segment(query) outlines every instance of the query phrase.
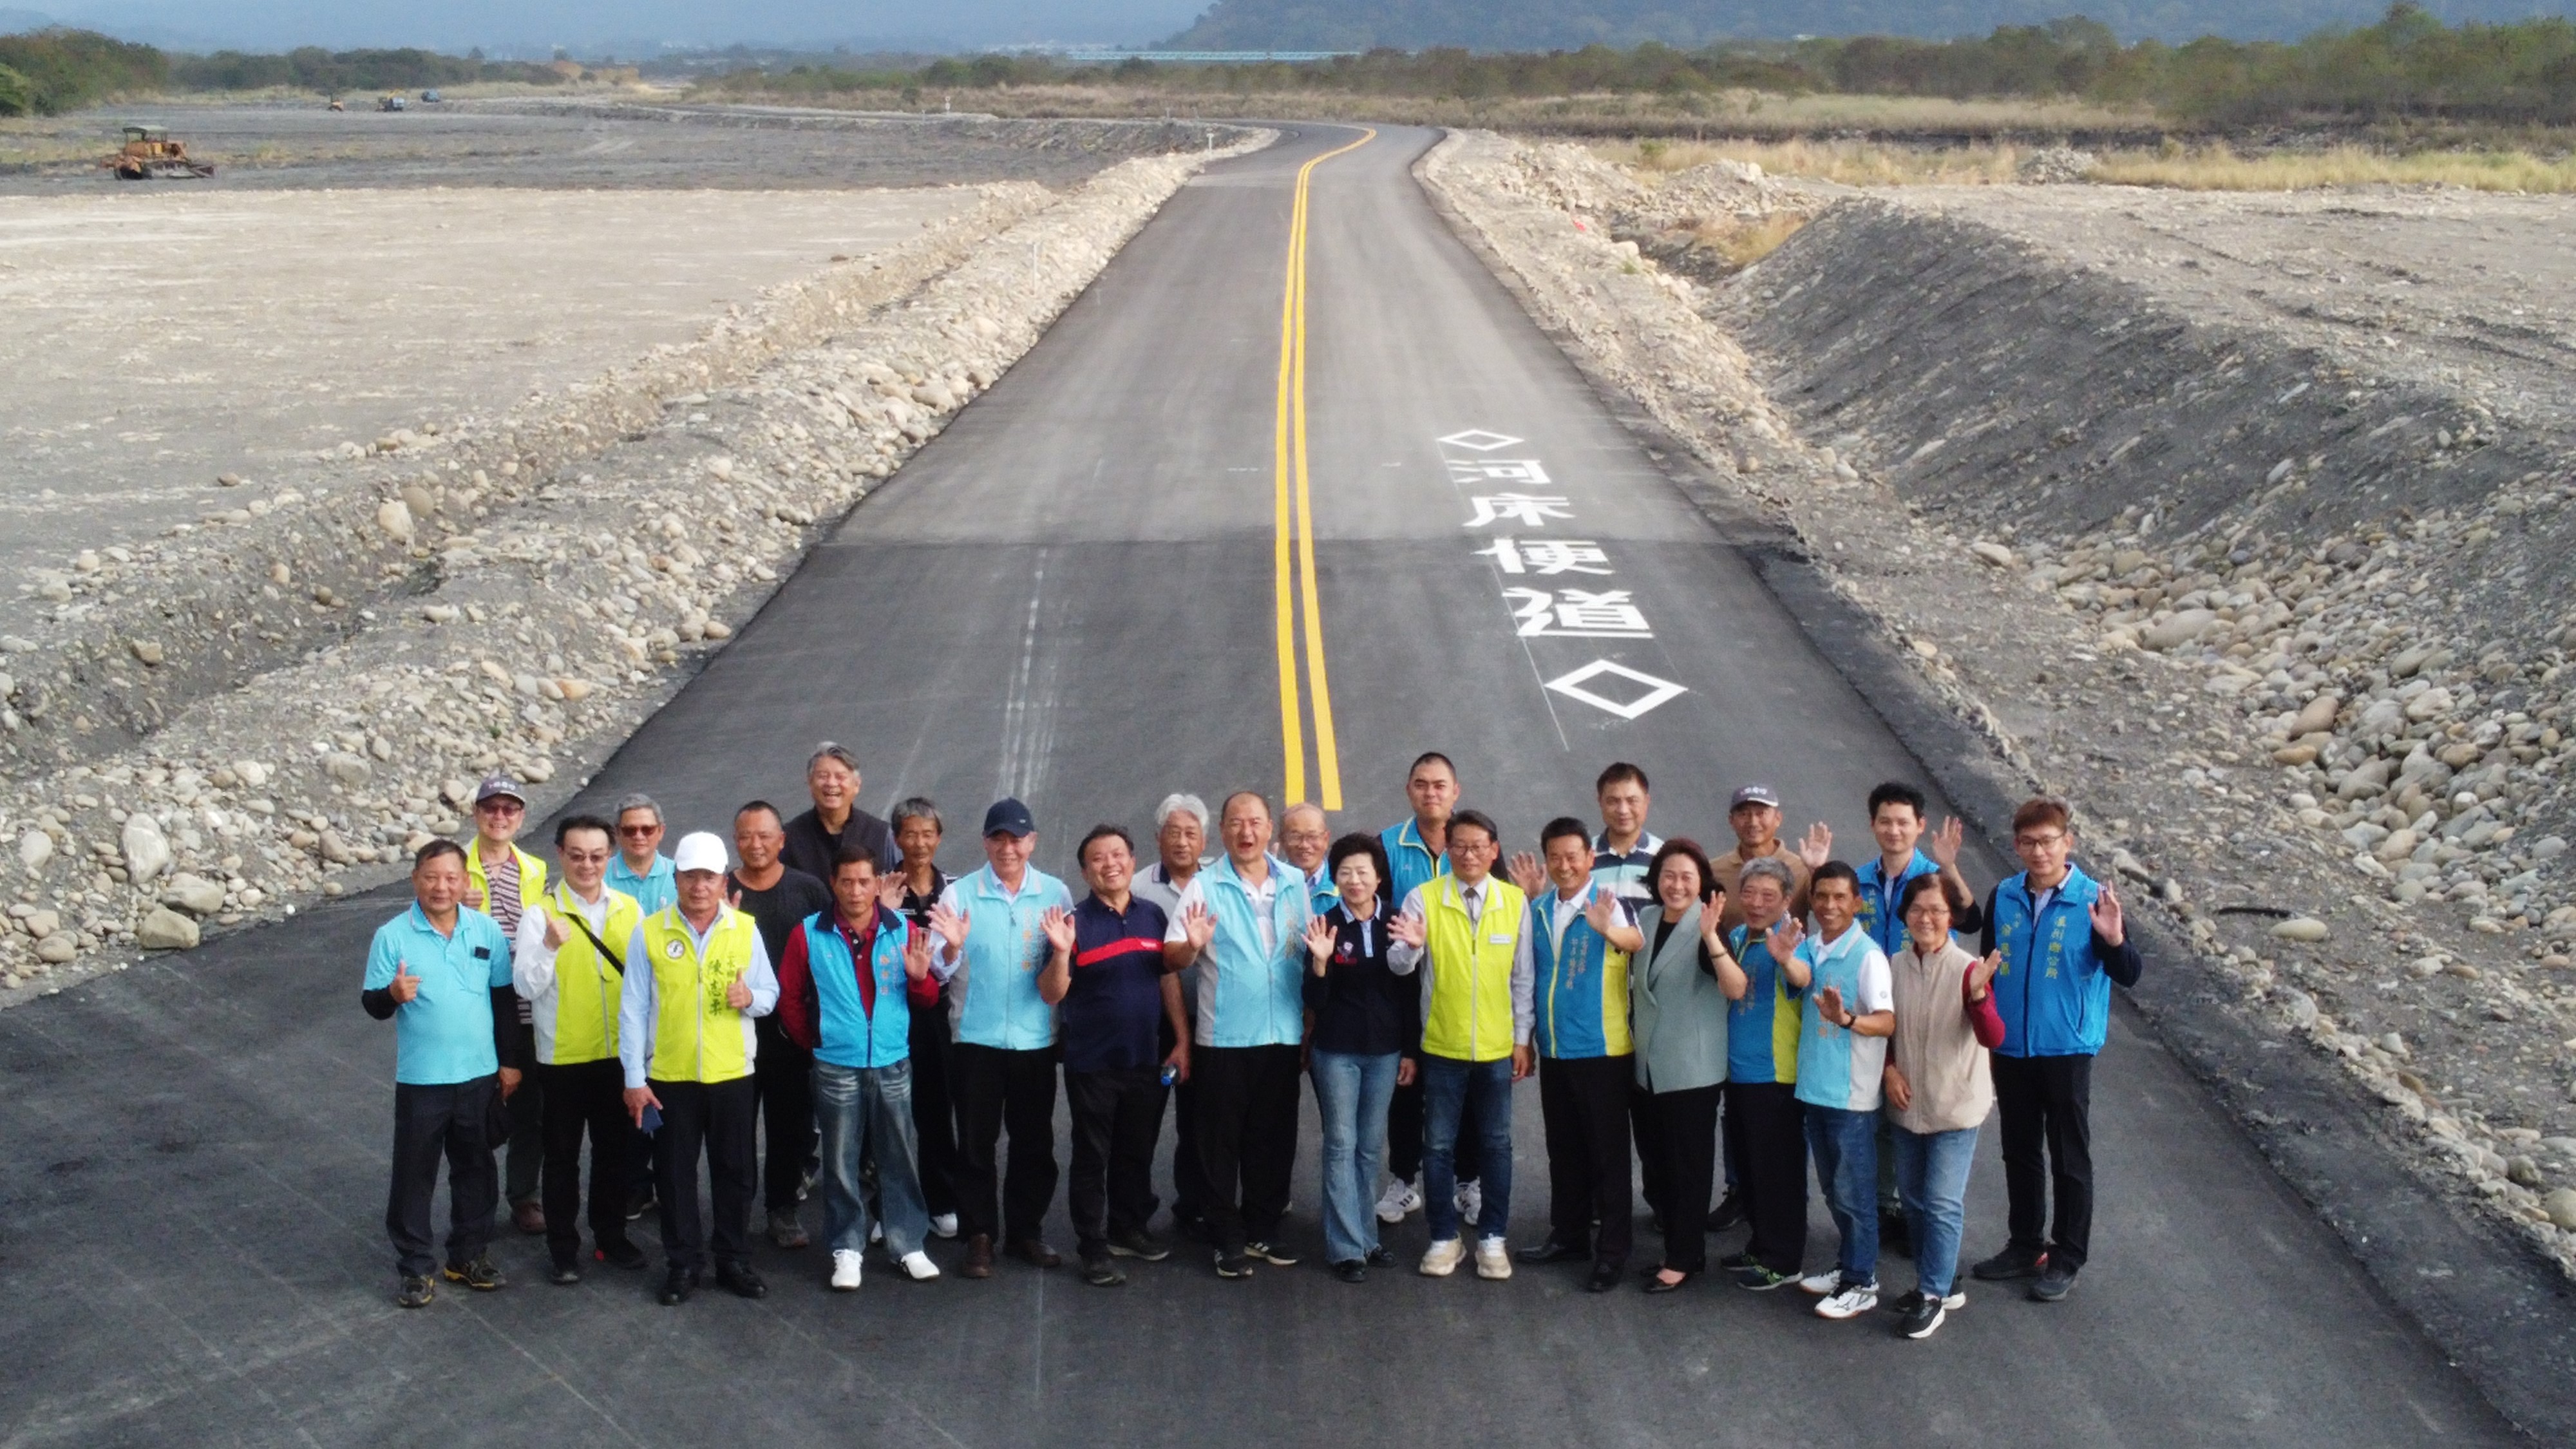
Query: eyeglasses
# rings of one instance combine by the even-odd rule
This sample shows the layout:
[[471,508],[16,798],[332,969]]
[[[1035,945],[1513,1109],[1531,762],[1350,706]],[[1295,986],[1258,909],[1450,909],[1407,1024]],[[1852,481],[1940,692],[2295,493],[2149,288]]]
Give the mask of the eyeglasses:
[[475,807],[478,813],[501,815],[519,815],[525,812],[524,804],[517,801],[500,798],[496,798],[480,803]]
[[660,824],[645,826],[619,826],[618,832],[621,837],[640,839],[650,837],[662,829]]
[[2067,838],[2063,832],[2052,832],[2044,834],[2023,834],[2015,837],[2016,848],[2035,848],[2044,849],[2062,844]]

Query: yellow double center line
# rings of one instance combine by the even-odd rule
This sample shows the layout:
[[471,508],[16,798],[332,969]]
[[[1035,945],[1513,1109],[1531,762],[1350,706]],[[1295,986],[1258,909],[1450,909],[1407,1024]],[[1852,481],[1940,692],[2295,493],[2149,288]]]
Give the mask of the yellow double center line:
[[1305,731],[1299,703],[1297,648],[1301,603],[1308,690],[1314,722],[1318,803],[1327,811],[1342,809],[1342,794],[1319,605],[1308,464],[1306,400],[1306,259],[1311,175],[1321,163],[1366,144],[1378,134],[1372,128],[1352,142],[1309,159],[1296,174],[1285,271],[1274,439],[1276,633],[1287,803],[1307,801]]

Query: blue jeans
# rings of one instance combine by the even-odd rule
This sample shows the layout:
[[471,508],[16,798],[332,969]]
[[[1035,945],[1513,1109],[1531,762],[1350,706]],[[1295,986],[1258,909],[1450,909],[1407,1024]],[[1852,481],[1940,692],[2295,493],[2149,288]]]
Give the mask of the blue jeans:
[[1385,1151],[1388,1110],[1401,1054],[1361,1055],[1317,1050],[1311,1053],[1310,1069],[1322,1125],[1322,1172],[1325,1240],[1327,1263],[1361,1261],[1380,1244],[1372,1197]]
[[1512,1171],[1511,1106],[1512,1064],[1509,1058],[1486,1062],[1470,1062],[1425,1053],[1419,1069],[1424,1086],[1424,1190],[1430,1238],[1435,1243],[1458,1239],[1462,1233],[1456,1208],[1456,1144],[1462,1112],[1470,1111],[1479,1133],[1478,1148],[1481,1173],[1481,1213],[1475,1227],[1479,1237],[1503,1238],[1509,1214]]
[[898,1259],[922,1248],[928,1222],[918,1174],[917,1141],[912,1109],[912,1071],[909,1059],[880,1068],[848,1068],[817,1060],[812,1067],[814,1110],[820,1138],[826,1245],[831,1251],[865,1251],[868,1235],[868,1213],[859,1178],[862,1161],[873,1162],[886,1249]]
[[1810,1102],[1804,1104],[1805,1130],[1816,1175],[1841,1238],[1837,1266],[1843,1276],[1854,1283],[1874,1283],[1878,1256],[1876,1136],[1879,1113],[1828,1108]]
[[1893,1130],[1897,1182],[1911,1236],[1918,1286],[1927,1298],[1946,1297],[1955,1283],[1964,1212],[1964,1196],[1979,1133],[1973,1128],[1919,1134],[1898,1127]]

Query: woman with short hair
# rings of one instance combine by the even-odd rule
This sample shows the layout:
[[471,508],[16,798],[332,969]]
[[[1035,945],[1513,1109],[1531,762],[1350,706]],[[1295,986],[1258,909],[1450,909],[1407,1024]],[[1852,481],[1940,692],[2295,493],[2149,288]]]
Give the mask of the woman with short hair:
[[1637,1085],[1642,1095],[1642,1117],[1661,1165],[1662,1201],[1651,1203],[1663,1231],[1663,1262],[1646,1276],[1646,1292],[1668,1294],[1706,1270],[1706,1219],[1715,1176],[1719,1093],[1727,1078],[1727,1004],[1745,993],[1748,979],[1718,935],[1724,892],[1714,883],[1707,855],[1693,840],[1668,840],[1655,855],[1646,877],[1655,897],[1637,916],[1647,946],[1631,965],[1630,985]]

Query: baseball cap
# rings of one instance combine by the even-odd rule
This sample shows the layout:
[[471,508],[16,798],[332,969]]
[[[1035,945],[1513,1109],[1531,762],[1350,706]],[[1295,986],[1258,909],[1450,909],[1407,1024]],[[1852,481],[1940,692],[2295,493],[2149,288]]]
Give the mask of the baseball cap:
[[722,873],[728,869],[729,859],[726,846],[715,834],[701,831],[687,834],[678,842],[674,857],[675,872],[701,870]]
[[1780,799],[1773,787],[1763,784],[1749,784],[1734,790],[1729,811],[1750,804],[1756,804],[1780,809]]
[[507,797],[518,801],[524,806],[526,802],[525,792],[517,782],[505,774],[495,773],[484,778],[478,786],[473,801],[478,805],[496,797]]
[[991,805],[986,814],[981,834],[987,837],[1000,832],[1016,836],[1026,836],[1034,833],[1036,828],[1031,813],[1026,805],[1015,797],[1007,797]]

